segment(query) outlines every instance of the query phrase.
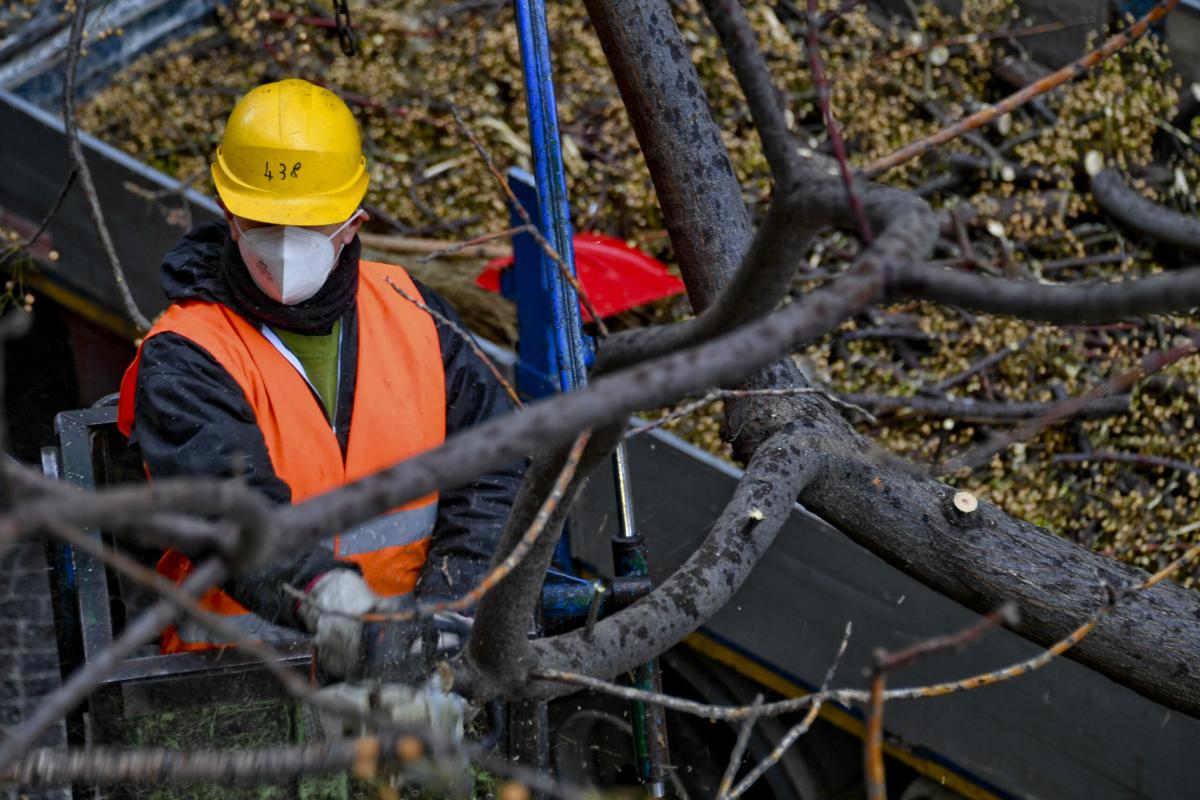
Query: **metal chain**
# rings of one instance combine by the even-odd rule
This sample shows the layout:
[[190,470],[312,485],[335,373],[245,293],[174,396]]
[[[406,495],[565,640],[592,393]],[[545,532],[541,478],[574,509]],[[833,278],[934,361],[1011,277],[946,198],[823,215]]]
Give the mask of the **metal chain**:
[[349,0],[334,0],[334,11],[338,39],[342,52],[348,57],[356,55],[357,44],[355,35],[353,31],[349,4]]

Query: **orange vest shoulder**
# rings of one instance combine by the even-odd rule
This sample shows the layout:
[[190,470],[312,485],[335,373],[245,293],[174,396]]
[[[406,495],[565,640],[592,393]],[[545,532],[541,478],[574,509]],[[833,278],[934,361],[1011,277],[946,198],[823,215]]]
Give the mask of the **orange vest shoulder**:
[[[169,332],[181,335],[205,349],[235,380],[255,414],[276,474],[289,485],[296,502],[356,480],[442,443],[445,435],[445,378],[437,328],[429,315],[399,295],[390,283],[419,298],[417,288],[402,267],[366,261],[361,264],[357,296],[358,328],[358,353],[351,427],[344,461],[334,432],[304,378],[255,326],[224,305],[188,299],[170,306],[145,338]],[[122,380],[119,425],[127,435],[132,430],[139,351]]]

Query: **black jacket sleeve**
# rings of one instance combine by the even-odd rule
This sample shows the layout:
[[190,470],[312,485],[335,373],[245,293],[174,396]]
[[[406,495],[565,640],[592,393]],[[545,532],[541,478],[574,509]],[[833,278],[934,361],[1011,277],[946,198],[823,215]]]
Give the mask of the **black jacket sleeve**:
[[[275,473],[254,414],[237,382],[206,350],[185,337],[169,332],[150,337],[143,346],[136,390],[133,442],[137,444],[149,474],[155,478],[197,475],[230,477],[239,476],[274,502],[282,504],[291,502],[291,489]],[[240,603],[273,623],[303,629],[294,612],[295,601],[282,588],[285,583],[302,588],[323,572],[339,567],[357,569],[353,564],[336,560],[329,549],[320,546],[301,556],[280,560],[258,571],[234,578],[223,587]]]
[[[437,522],[427,561],[418,582],[416,594],[423,601],[458,597],[470,590],[487,571],[526,469],[526,462],[521,461],[502,469],[482,474],[468,485],[440,493]],[[435,319],[438,329],[446,380],[446,437],[509,412],[515,408],[503,387],[479,357],[457,332]],[[460,317],[446,301],[427,287],[417,283],[426,305],[466,329]]]

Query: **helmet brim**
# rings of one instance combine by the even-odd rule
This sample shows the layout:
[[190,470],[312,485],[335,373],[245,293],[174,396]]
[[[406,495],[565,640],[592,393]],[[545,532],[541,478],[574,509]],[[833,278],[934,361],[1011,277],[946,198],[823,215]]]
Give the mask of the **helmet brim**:
[[276,225],[321,226],[345,222],[360,206],[369,183],[369,176],[364,165],[350,182],[335,191],[323,194],[286,197],[264,191],[237,181],[218,160],[211,163],[211,174],[217,193],[227,209],[236,216],[253,221]]

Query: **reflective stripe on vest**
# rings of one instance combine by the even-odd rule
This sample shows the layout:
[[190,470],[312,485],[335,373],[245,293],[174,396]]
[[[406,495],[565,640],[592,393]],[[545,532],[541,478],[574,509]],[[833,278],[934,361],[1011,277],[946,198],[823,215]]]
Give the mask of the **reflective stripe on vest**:
[[386,548],[399,547],[416,543],[425,538],[432,532],[437,517],[437,502],[420,507],[398,511],[369,520],[337,536],[326,539],[321,543],[340,557],[368,553]]
[[[256,418],[275,474],[289,486],[295,504],[367,476],[442,443],[445,432],[445,377],[437,329],[430,316],[400,296],[394,286],[418,298],[420,293],[403,268],[364,261],[360,263],[357,299],[359,341],[353,405],[345,455],[324,411],[291,354],[276,345],[267,334],[224,305],[184,299],[168,308],[145,339],[167,331],[188,339],[204,349],[238,384]],[[386,596],[412,591],[424,563],[437,512],[437,495],[429,494],[333,538],[334,555],[359,565],[371,589]],[[118,425],[127,436],[132,426],[140,351],[122,381]],[[247,617],[246,625],[260,625],[247,610],[222,591],[206,593],[202,607],[233,618]],[[164,652],[205,648],[206,632],[170,630],[164,637]],[[159,572],[178,582],[190,571],[191,561],[171,550],[160,561]]]

